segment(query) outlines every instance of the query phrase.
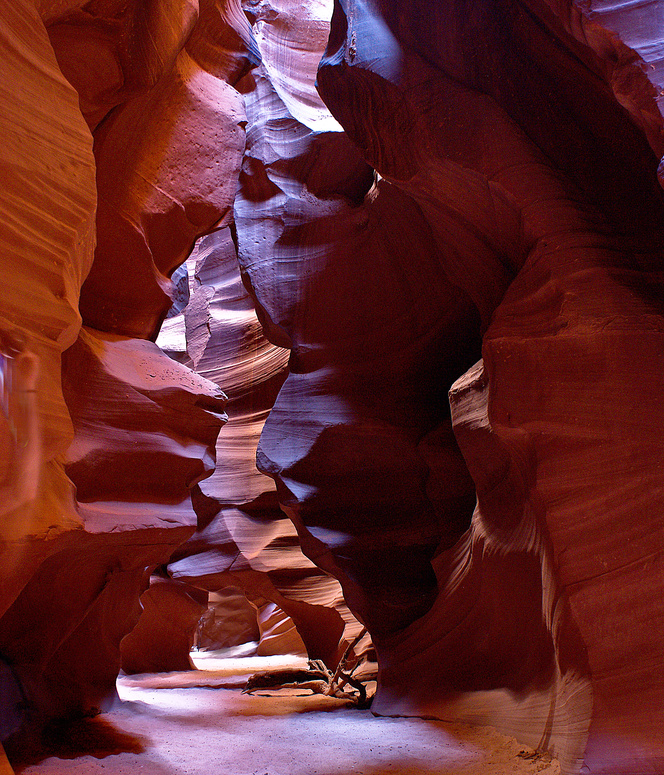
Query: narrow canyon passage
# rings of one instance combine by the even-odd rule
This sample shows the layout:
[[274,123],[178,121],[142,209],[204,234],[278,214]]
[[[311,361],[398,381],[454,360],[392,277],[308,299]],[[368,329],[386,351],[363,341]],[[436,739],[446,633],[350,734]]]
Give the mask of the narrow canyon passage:
[[[24,775],[239,775],[536,775],[560,775],[558,762],[488,728],[430,720],[374,717],[369,710],[349,709],[344,701],[312,694],[300,689],[285,689],[246,695],[240,689],[250,671],[305,666],[306,660],[292,656],[221,659],[201,652],[195,659],[199,672],[156,674],[119,678],[120,706],[89,725],[92,730],[99,723],[97,743],[92,732],[85,741],[97,750],[79,750],[75,759],[71,750],[33,764],[17,766],[15,771]],[[118,742],[124,743],[124,751],[112,750]],[[117,734],[109,733],[112,724]]]
[[[664,0],[0,0],[0,650],[0,775],[140,772],[157,775],[526,775],[664,775]],[[329,693],[305,697],[300,689],[242,694],[247,672],[293,654],[311,666],[304,680]],[[216,663],[220,651],[253,643],[250,661]],[[357,678],[369,663],[377,687],[370,711]],[[329,694],[357,690],[356,708]]]

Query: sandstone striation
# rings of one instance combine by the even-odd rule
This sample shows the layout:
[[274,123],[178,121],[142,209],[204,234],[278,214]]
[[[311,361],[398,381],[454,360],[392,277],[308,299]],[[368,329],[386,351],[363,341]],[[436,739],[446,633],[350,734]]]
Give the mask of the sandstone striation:
[[[427,385],[449,370],[449,378],[464,369],[466,339],[479,348],[478,320],[468,301],[437,275],[436,253],[419,212],[398,191],[379,182],[315,94],[311,81],[306,99],[294,92],[282,97],[270,74],[291,43],[284,31],[296,41],[314,39],[322,50],[325,40],[319,19],[300,16],[285,3],[273,23],[269,14],[255,19],[265,64],[251,74],[252,91],[247,83],[248,142],[236,211],[240,261],[251,282],[270,338],[291,346],[290,373],[265,426],[259,449],[259,466],[278,479],[281,502],[296,523],[306,555],[341,579],[347,601],[375,635],[404,626],[426,610],[435,593],[435,580],[429,561],[440,540],[454,540],[463,530],[475,496],[449,428],[440,459],[461,477],[454,493],[442,492],[434,508],[428,498],[427,470],[415,448],[429,419],[449,414],[444,396],[423,401]],[[462,352],[430,356],[458,318],[469,324],[459,338]],[[409,276],[410,249],[421,257],[418,277]],[[433,291],[419,322],[417,315],[425,286]],[[278,127],[286,129],[282,154],[274,154]],[[331,168],[332,176],[322,180],[319,169]],[[459,517],[457,505],[465,503],[467,513]],[[273,257],[269,264],[264,260],[265,250]]]
[[[72,437],[72,426],[61,391],[60,356],[75,341],[80,325],[77,294],[92,262],[94,243],[94,218],[96,199],[91,137],[78,109],[76,93],[61,75],[43,25],[32,3],[25,1],[6,9],[1,20],[3,104],[0,118],[3,140],[0,156],[3,183],[0,197],[3,226],[0,236],[6,289],[1,298],[2,414],[2,527],[3,575],[0,599],[0,613],[6,610],[48,550],[47,533],[52,538],[78,521],[71,506],[72,489],[64,474],[61,458]],[[36,538],[33,557],[27,549],[32,537]],[[43,102],[48,93],[51,103]]]
[[[223,391],[167,357],[150,340],[170,304],[172,270],[186,257],[196,237],[224,218],[232,204],[243,139],[241,99],[217,70],[211,73],[198,63],[220,42],[219,31],[238,12],[210,21],[211,8],[199,17],[208,21],[193,39],[198,4],[156,5],[146,19],[141,4],[45,3],[41,9],[26,1],[2,12],[3,82],[11,86],[3,116],[3,238],[6,258],[20,256],[6,267],[11,291],[3,302],[3,476],[7,482],[2,540],[3,564],[0,652],[22,697],[20,713],[8,708],[11,723],[2,725],[2,738],[18,727],[38,729],[52,718],[91,713],[113,701],[120,662],[119,642],[135,625],[150,569],[163,562],[196,528],[189,490],[213,470],[215,438],[225,418]],[[231,32],[227,69],[233,70],[247,50]],[[204,176],[220,136],[225,137],[215,172]],[[208,129],[206,140],[196,127],[198,111]],[[87,328],[77,337],[82,316]]]
[[186,337],[186,351],[196,372],[223,386],[228,394],[229,421],[217,442],[216,468],[212,476],[200,484],[193,502],[198,515],[198,531],[173,556],[167,568],[172,577],[214,593],[229,587],[240,587],[256,609],[260,631],[259,654],[302,652],[324,660],[334,667],[345,646],[361,628],[346,606],[338,582],[322,572],[302,554],[294,527],[279,508],[274,483],[255,468],[256,449],[263,426],[286,376],[288,352],[265,339],[251,299],[242,282],[230,228],[220,228],[203,238],[188,261],[192,277],[190,300],[182,314]]
[[[663,680],[661,473],[664,230],[661,7],[656,3],[552,0],[439,0],[245,0],[19,0],[4,3],[0,16],[1,252],[7,291],[0,300],[0,565],[0,738],[17,750],[29,729],[110,707],[122,658],[127,671],[185,669],[207,600],[242,609],[242,624],[223,634],[208,612],[208,644],[260,636],[259,651],[296,650],[335,666],[346,643],[367,626],[381,663],[374,712],[486,723],[559,757],[564,774],[643,775],[664,772],[661,725]],[[258,612],[250,623],[245,597]]]
[[[658,766],[656,681],[647,688],[636,676],[661,657],[650,629],[638,613],[606,638],[596,618],[609,600],[616,611],[630,598],[617,579],[632,589],[659,583],[649,547],[662,543],[657,529],[625,559],[612,543],[652,514],[639,492],[657,493],[658,463],[645,428],[658,426],[645,405],[650,389],[633,359],[655,375],[661,328],[662,193],[655,180],[662,128],[652,88],[632,51],[628,62],[609,58],[625,47],[594,20],[592,46],[571,23],[579,14],[553,16],[544,6],[494,3],[469,11],[456,3],[437,4],[425,14],[419,4],[335,2],[329,44],[318,73],[318,90],[347,135],[312,124],[282,95],[274,74],[282,48],[274,42],[247,95],[248,143],[236,213],[241,263],[249,276],[272,340],[291,346],[291,370],[263,432],[259,465],[276,480],[283,506],[296,522],[306,554],[341,579],[346,598],[373,634],[382,668],[376,711],[481,719],[558,753],[567,771],[646,772]],[[299,34],[285,3],[256,17],[263,39],[283,42],[285,33]],[[325,163],[324,147],[330,148],[336,174],[354,169],[354,198],[333,176],[321,197],[312,171]],[[484,363],[451,391],[453,438],[445,398],[453,382],[481,355]],[[347,136],[378,174],[372,187],[363,176]],[[632,706],[638,708],[640,736],[627,735]]]
[[[77,94],[60,72],[45,28],[33,3],[27,0],[4,6],[0,21],[1,136],[0,253],[6,290],[0,298],[0,370],[2,405],[0,420],[1,511],[0,536],[0,618],[6,613],[45,560],[55,552],[61,538],[81,524],[74,508],[72,485],[64,473],[62,458],[72,437],[72,427],[61,389],[60,360],[62,352],[75,341],[79,328],[78,293],[93,259],[96,196],[92,139],[78,108]],[[2,648],[0,692],[8,699],[0,715],[0,737],[4,738],[24,721],[21,688]],[[5,758],[0,746],[0,763]]]

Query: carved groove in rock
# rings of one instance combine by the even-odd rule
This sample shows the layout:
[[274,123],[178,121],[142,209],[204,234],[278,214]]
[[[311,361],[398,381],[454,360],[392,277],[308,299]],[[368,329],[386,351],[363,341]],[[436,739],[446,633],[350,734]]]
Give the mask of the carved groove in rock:
[[[661,7],[656,3],[422,0],[245,1],[16,0],[0,13],[1,247],[7,291],[0,300],[1,403],[0,650],[1,737],[15,747],[56,718],[88,714],[113,702],[121,657],[132,670],[190,667],[188,652],[206,601],[242,592],[257,609],[264,652],[279,639],[333,665],[364,622],[377,649],[381,670],[374,712],[462,719],[488,724],[558,755],[563,773],[642,775],[664,772],[661,740],[662,660],[661,483],[662,261],[664,237],[662,86]],[[148,665],[156,639],[171,647]]]

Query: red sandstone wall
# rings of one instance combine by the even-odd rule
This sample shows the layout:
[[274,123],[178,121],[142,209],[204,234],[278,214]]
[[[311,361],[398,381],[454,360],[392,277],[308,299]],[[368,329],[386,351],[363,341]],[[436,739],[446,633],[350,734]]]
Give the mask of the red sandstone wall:
[[[661,567],[659,402],[663,324],[661,298],[664,205],[655,170],[664,151],[657,4],[486,3],[346,0],[304,7],[286,0],[241,9],[238,2],[58,3],[4,3],[0,24],[2,82],[8,84],[0,152],[3,259],[9,292],[1,300],[3,368],[0,655],[25,687],[33,723],[109,702],[119,663],[119,642],[135,623],[150,569],[171,559],[170,574],[208,590],[235,585],[289,613],[310,652],[333,661],[343,638],[359,628],[327,571],[340,580],[349,607],[370,629],[382,664],[376,711],[485,721],[559,754],[564,771],[637,775],[664,772],[661,750]],[[196,258],[193,300],[184,315],[188,350],[176,364],[152,342],[177,290],[169,277],[203,235]],[[231,413],[227,439],[216,439],[225,405]],[[259,463],[274,485],[252,467],[260,429]],[[255,315],[234,266],[235,248]],[[304,556],[277,502],[296,526]],[[84,655],[96,644],[95,671]]]
[[[662,540],[656,521],[659,466],[649,433],[660,425],[648,374],[658,381],[662,324],[660,294],[664,208],[656,177],[662,125],[652,86],[635,56],[595,20],[587,21],[575,11],[554,18],[544,6],[494,3],[471,9],[460,3],[398,5],[386,2],[336,2],[329,47],[318,72],[318,90],[348,135],[309,115],[317,97],[291,92],[279,77],[283,39],[298,28],[284,2],[276,19],[257,13],[257,35],[271,43],[270,57],[247,88],[248,148],[236,207],[240,257],[274,341],[292,346],[291,371],[262,435],[259,465],[277,480],[282,503],[297,524],[306,553],[341,579],[348,600],[374,635],[383,672],[375,710],[483,720],[557,752],[566,771],[659,772],[657,680],[640,680],[661,657],[661,638],[652,636],[659,603],[641,602],[636,589],[660,587],[652,553]],[[445,397],[453,382],[481,355],[485,360],[451,388],[453,438]],[[354,149],[381,175],[371,187]],[[316,174],[326,163],[334,172],[324,186]]]
[[[232,205],[243,140],[241,97],[218,75],[203,68],[216,28],[212,22],[194,39],[190,34],[200,14],[192,2],[177,8],[158,3],[147,17],[139,4],[58,3],[41,8],[51,39],[33,3],[3,9],[3,82],[17,88],[3,112],[9,143],[3,144],[2,189],[10,293],[3,302],[3,350],[14,359],[5,367],[6,417],[3,445],[6,527],[3,531],[3,585],[0,651],[25,693],[24,726],[38,726],[52,716],[84,713],[112,701],[121,639],[134,625],[140,611],[138,599],[147,582],[146,570],[164,561],[196,528],[189,489],[213,470],[215,439],[224,420],[225,397],[218,387],[170,360],[150,340],[171,302],[170,272],[188,253],[196,236],[216,223]],[[36,394],[23,395],[27,353],[33,353],[39,366]],[[220,133],[225,136],[225,153],[208,172],[210,154]]]

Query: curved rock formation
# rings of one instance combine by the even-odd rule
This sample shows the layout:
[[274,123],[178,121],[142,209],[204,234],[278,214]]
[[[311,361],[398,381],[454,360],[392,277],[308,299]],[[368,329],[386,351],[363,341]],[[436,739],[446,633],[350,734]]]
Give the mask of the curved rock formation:
[[[135,624],[150,568],[162,563],[196,528],[189,489],[213,470],[215,438],[224,420],[222,390],[172,361],[150,342],[171,302],[170,272],[186,257],[196,237],[222,220],[232,205],[244,136],[242,100],[224,79],[249,59],[242,40],[249,28],[235,9],[215,18],[215,3],[156,4],[149,15],[141,3],[92,3],[44,3],[41,9],[51,34],[50,42],[34,3],[22,3],[2,14],[3,81],[18,89],[3,114],[8,140],[2,158],[6,255],[24,254],[7,272],[12,289],[3,316],[12,320],[2,332],[4,435],[7,521],[2,537],[4,588],[0,624],[0,652],[22,688],[24,724],[38,728],[52,717],[89,713],[112,702],[120,663],[119,642]],[[228,57],[210,73],[201,64],[224,39],[219,30],[227,32]],[[87,326],[77,341],[80,311]],[[95,142],[80,113],[78,95]],[[239,23],[237,34],[228,28],[229,19]],[[192,35],[197,19],[205,26]],[[216,157],[222,136],[224,153]]]
[[[91,136],[78,108],[77,94],[60,72],[44,26],[33,2],[23,1],[4,6],[0,21],[0,71],[1,91],[0,206],[0,250],[5,288],[0,300],[0,369],[2,404],[0,419],[0,566],[0,618],[9,610],[39,567],[81,523],[74,509],[73,488],[64,473],[62,458],[72,437],[72,427],[61,390],[60,363],[61,353],[75,341],[80,324],[78,293],[92,262],[96,196]],[[2,691],[8,702],[0,715],[0,730],[3,738],[25,719],[25,709],[10,701],[17,691],[5,693],[7,685],[17,686],[16,675],[9,677],[8,656],[2,647],[3,678]]]
[[261,638],[257,620],[255,607],[250,604],[244,594],[239,588],[228,587],[208,595],[208,607],[206,613],[200,618],[194,641],[194,647],[202,651],[225,649],[255,643]]
[[[265,427],[258,454],[262,469],[278,478],[282,505],[295,520],[306,552],[317,564],[342,579],[346,599],[376,635],[402,627],[424,612],[435,594],[435,579],[429,561],[440,540],[454,541],[471,515],[474,493],[449,429],[440,433],[443,464],[461,477],[455,493],[442,492],[435,481],[427,482],[427,469],[415,450],[424,426],[448,413],[445,397],[426,395],[433,382],[452,378],[472,362],[479,345],[478,320],[469,303],[438,272],[436,248],[430,244],[427,226],[415,207],[395,189],[374,181],[373,173],[334,121],[317,98],[311,80],[306,98],[294,92],[283,97],[272,81],[271,70],[280,70],[284,51],[306,39],[324,46],[324,30],[319,19],[304,18],[284,3],[275,20],[256,18],[266,63],[249,77],[256,84],[247,95],[248,143],[236,213],[240,258],[267,323],[268,336],[291,345],[290,373]],[[430,357],[436,344],[463,327],[458,351]],[[418,277],[412,279],[407,267],[412,250],[422,256]],[[441,496],[434,506],[427,497],[427,487]],[[425,288],[431,291],[431,302],[422,303]],[[332,176],[322,179],[320,169],[332,169]],[[280,141],[285,144],[278,155],[272,149]],[[310,117],[312,103],[317,109],[316,121]]]
[[[92,262],[96,197],[92,139],[78,109],[77,94],[61,75],[45,29],[32,2],[25,1],[7,8],[0,23],[3,54],[0,65],[3,84],[1,122],[3,141],[0,153],[2,231],[0,237],[6,290],[1,300],[2,444],[2,525],[3,572],[0,614],[6,610],[49,549],[43,539],[50,533],[51,538],[77,522],[71,503],[71,486],[64,475],[61,458],[71,439],[72,428],[60,387],[60,356],[75,340],[79,329],[78,292]],[[33,535],[35,555],[26,550]]]
[[135,627],[121,642],[122,670],[128,674],[155,672],[184,671],[195,669],[190,657],[199,621],[207,609],[207,594],[196,589],[159,576],[152,576],[149,587],[140,598],[142,613]]
[[220,228],[201,240],[188,262],[193,274],[192,294],[183,314],[186,330],[186,345],[193,369],[212,381],[223,385],[229,396],[227,407],[230,419],[217,443],[215,472],[200,487],[193,502],[198,514],[198,530],[190,540],[175,552],[167,568],[172,577],[214,593],[228,586],[240,587],[257,608],[261,634],[258,653],[284,653],[283,649],[306,650],[311,658],[323,659],[333,668],[347,644],[361,628],[344,603],[339,584],[314,566],[301,552],[294,527],[280,510],[273,482],[255,468],[256,449],[263,426],[286,375],[288,352],[265,339],[250,297],[242,284],[230,228]]
[[[318,73],[319,93],[379,177],[368,193],[357,157],[344,136],[307,123],[272,71],[286,68],[284,35],[312,36],[292,21],[288,2],[256,16],[264,40],[276,41],[247,98],[248,144],[236,214],[241,258],[273,340],[292,346],[291,371],[264,431],[258,455],[262,468],[277,480],[282,503],[295,520],[306,553],[341,579],[347,599],[375,637],[382,669],[377,711],[480,718],[558,752],[566,772],[585,764],[591,772],[646,772],[658,763],[656,682],[645,692],[630,676],[644,674],[661,647],[639,615],[617,639],[627,651],[598,634],[598,619],[615,576],[614,609],[635,598],[620,591],[619,577],[659,585],[645,543],[624,560],[609,538],[650,522],[649,500],[636,494],[659,469],[646,431],[659,423],[643,406],[648,389],[632,358],[656,375],[663,309],[657,301],[664,239],[663,198],[655,176],[662,129],[651,86],[634,62],[608,57],[625,47],[596,23],[574,27],[575,13],[554,17],[543,5],[495,3],[469,10],[464,3],[419,4],[335,2],[329,45]],[[321,197],[313,171],[327,161],[321,148],[329,148],[335,174],[354,169],[354,198],[335,176]],[[445,397],[453,381],[482,354],[486,369],[470,372],[451,394],[454,428],[465,466],[450,430]],[[637,708],[641,736],[627,735],[631,706]],[[588,558],[596,547],[610,577]],[[657,547],[662,537],[651,528],[646,533]],[[616,494],[633,491],[628,508]]]
[[[333,664],[346,640],[367,624],[382,668],[375,712],[481,720],[559,755],[564,774],[641,775],[664,772],[661,750],[662,632],[660,381],[663,332],[664,200],[656,169],[664,148],[660,6],[644,2],[345,0],[322,2],[211,0],[17,0],[0,14],[1,242],[9,291],[0,301],[1,469],[0,692],[9,699],[0,719],[0,736],[60,715],[90,713],[112,701],[122,639],[134,627],[151,570],[160,565],[174,578],[146,592],[146,610],[161,596],[182,613],[186,634],[168,658],[186,656],[199,606],[173,590],[241,588],[266,616],[288,614],[309,654]],[[143,658],[156,632],[146,617],[125,648]],[[163,335],[178,363],[153,343],[174,299],[182,315],[170,318]],[[231,419],[217,441],[225,406]]]

